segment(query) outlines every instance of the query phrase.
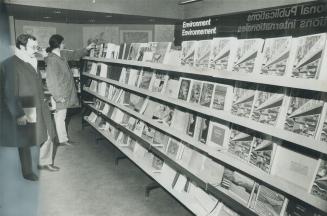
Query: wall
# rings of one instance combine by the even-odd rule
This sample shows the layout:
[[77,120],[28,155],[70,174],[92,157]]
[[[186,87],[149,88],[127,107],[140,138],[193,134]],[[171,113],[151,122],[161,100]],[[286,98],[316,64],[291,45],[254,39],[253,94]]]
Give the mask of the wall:
[[236,12],[251,10],[265,8],[299,3],[309,2],[313,0],[205,0],[203,1],[190,4],[184,6],[184,18],[186,19],[191,18],[208,16],[215,15],[226,14]]
[[9,22],[9,18],[0,0],[0,51],[0,62],[1,62],[6,58],[12,54],[10,48],[9,49],[10,41],[10,35]]
[[168,18],[183,18],[183,7],[178,6],[179,0],[79,0],[77,5],[76,0],[27,0],[7,0],[4,2],[8,3],[25,5],[45,7],[77,10],[88,11],[102,12],[107,13],[128,14],[133,15],[148,16]]
[[[56,27],[56,33],[64,35],[65,40],[66,48],[71,49],[77,49],[83,47],[83,27],[96,27],[100,29],[102,28],[105,29],[105,27],[118,27],[119,30],[144,30],[153,32],[152,39],[158,41],[173,41],[173,31],[174,29],[172,25],[133,25],[129,24],[121,25],[95,25],[73,24],[59,23],[43,22],[20,20],[15,20],[15,29],[16,35],[23,33],[23,26],[26,25],[30,26],[49,27]],[[118,43],[120,42],[118,37],[118,41],[113,39],[113,42]]]

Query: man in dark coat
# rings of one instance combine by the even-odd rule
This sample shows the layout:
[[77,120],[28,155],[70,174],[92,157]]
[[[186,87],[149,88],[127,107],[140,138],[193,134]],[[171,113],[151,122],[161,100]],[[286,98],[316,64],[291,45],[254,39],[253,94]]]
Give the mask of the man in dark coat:
[[17,37],[15,55],[8,58],[1,64],[0,77],[0,95],[1,114],[0,131],[1,135],[0,146],[7,147],[18,147],[22,168],[22,173],[25,179],[32,180],[38,180],[38,176],[33,172],[32,165],[32,161],[30,147],[37,145],[41,145],[49,139],[53,140],[56,134],[52,121],[49,109],[44,96],[42,85],[41,75],[37,70],[37,60],[34,55],[37,50],[37,42],[34,36],[27,34],[23,34]]

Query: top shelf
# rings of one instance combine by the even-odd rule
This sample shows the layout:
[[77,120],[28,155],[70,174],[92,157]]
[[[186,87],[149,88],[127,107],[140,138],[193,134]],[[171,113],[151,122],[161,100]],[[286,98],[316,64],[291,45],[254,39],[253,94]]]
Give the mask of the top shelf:
[[110,63],[142,67],[150,68],[158,70],[170,71],[180,73],[211,77],[222,79],[241,81],[254,83],[271,85],[290,88],[294,88],[308,90],[323,92],[327,92],[326,80],[303,79],[286,77],[273,76],[257,74],[240,73],[228,71],[218,71],[213,69],[205,68],[205,69],[193,67],[185,66],[179,66],[160,64],[161,63],[144,62],[128,60],[117,59],[99,58],[89,57],[85,57],[82,59],[93,61]]

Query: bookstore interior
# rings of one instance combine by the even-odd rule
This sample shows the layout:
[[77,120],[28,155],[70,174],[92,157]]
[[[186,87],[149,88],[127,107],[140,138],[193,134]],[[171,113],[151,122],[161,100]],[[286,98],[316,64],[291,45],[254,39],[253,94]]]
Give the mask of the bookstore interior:
[[[37,61],[36,73],[58,136],[63,132],[58,125],[62,101],[53,88],[69,91],[60,85],[69,79],[74,85],[80,105],[65,109],[67,133],[71,143],[64,145],[54,142],[56,160],[45,169],[37,165],[37,179],[30,181],[22,178],[23,160],[18,153],[19,145],[8,147],[0,135],[0,216],[7,216],[95,216],[136,215],[152,216],[189,215],[214,216],[327,216],[327,1],[321,0],[136,0],[61,0],[53,1],[5,0],[1,2],[0,47],[0,61],[5,62],[25,45],[26,52],[30,37],[24,45],[17,46],[20,35],[31,35],[38,44],[34,57]],[[87,52],[75,59],[58,58],[67,63],[69,76],[53,65],[50,54],[45,51],[51,44],[53,35],[61,35],[62,39],[54,50],[72,52],[88,47]],[[0,89],[1,109],[11,102],[7,96],[8,66],[1,66]],[[56,80],[48,84],[51,76],[47,73],[58,73]],[[32,167],[40,159],[32,155]],[[20,101],[19,90],[11,95]],[[36,124],[39,117],[36,109]],[[64,40],[65,48],[60,48]],[[43,143],[39,149],[41,154]]]

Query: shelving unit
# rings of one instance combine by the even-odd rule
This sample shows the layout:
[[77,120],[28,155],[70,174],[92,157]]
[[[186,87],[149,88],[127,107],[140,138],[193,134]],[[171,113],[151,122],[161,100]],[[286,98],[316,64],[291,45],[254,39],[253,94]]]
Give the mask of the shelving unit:
[[[190,146],[195,149],[202,154],[206,155],[214,160],[218,161],[224,165],[230,166],[248,175],[257,180],[274,188],[285,192],[290,195],[302,200],[311,205],[315,207],[324,211],[327,211],[327,202],[324,201],[308,193],[303,189],[289,182],[274,176],[268,174],[260,170],[255,167],[245,163],[236,158],[232,155],[230,153],[218,151],[213,151],[213,149],[201,143],[186,135],[180,133],[176,131],[169,127],[165,126],[150,119],[137,112],[133,111],[126,107],[121,104],[113,102],[102,96],[84,87],[84,91],[109,104],[114,106],[136,118],[141,120],[170,135],[185,142]],[[94,111],[100,114],[107,119],[109,118],[104,115],[90,104],[84,104],[88,107]],[[186,169],[184,169],[183,172],[184,173]]]
[[187,74],[199,76],[204,76],[208,78],[212,78],[232,80],[248,82],[254,83],[278,86],[290,88],[295,88],[323,92],[327,92],[327,88],[326,81],[322,80],[304,79],[291,78],[285,77],[271,76],[256,74],[240,73],[228,71],[219,71],[211,69],[200,69],[201,72],[199,74],[199,68],[186,66],[178,66],[159,64],[160,63],[144,62],[127,60],[117,59],[100,58],[88,57],[84,57],[85,60],[100,62],[115,64],[126,65],[138,67],[150,68],[156,70],[160,70],[183,74]]
[[[178,172],[179,172],[188,177],[204,190],[211,194],[215,195],[219,194],[219,197],[227,204],[232,205],[235,210],[243,213],[243,215],[247,216],[258,215],[252,211],[245,206],[241,203],[235,202],[231,195],[226,192],[215,187],[209,185],[209,183],[205,182],[199,177],[187,170],[184,166],[170,158],[166,154],[152,146],[151,144],[135,134],[134,132],[113,121],[109,118],[103,114],[91,105],[87,104],[87,106],[99,115],[104,118],[109,122],[115,127],[123,131],[145,147],[147,149],[155,154],[161,158]],[[85,119],[90,125],[103,135],[115,146],[120,150],[131,160],[140,167],[143,171],[149,175],[161,185],[165,189],[174,196],[177,195],[176,198],[190,210],[197,215],[203,215],[196,209],[197,204],[193,202],[189,197],[183,196],[175,191],[168,185],[162,184],[162,178],[156,177],[152,174],[149,168],[145,168],[144,163],[134,159],[130,152],[125,150],[117,144],[117,141],[106,135],[100,130],[98,130],[96,126],[86,119]]]

